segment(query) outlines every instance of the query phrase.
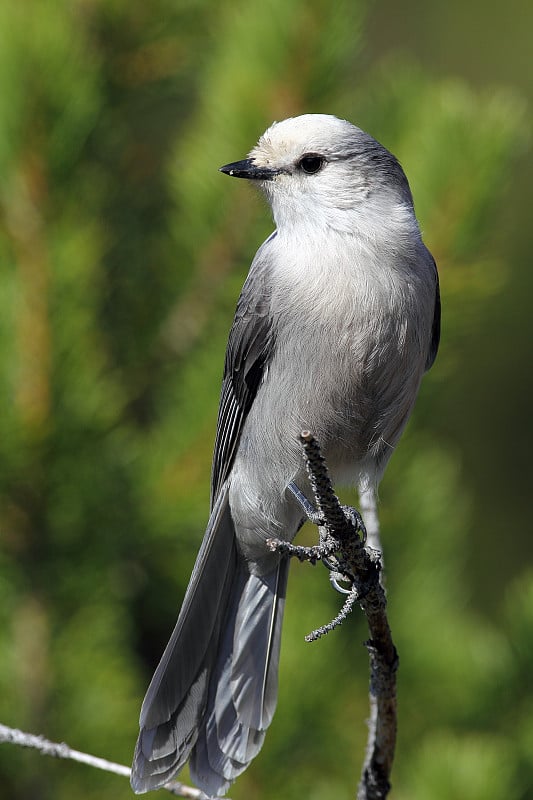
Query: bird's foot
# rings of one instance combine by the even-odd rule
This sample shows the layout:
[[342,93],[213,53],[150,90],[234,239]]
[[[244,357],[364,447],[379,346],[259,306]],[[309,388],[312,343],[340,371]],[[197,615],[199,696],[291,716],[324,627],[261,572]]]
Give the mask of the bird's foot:
[[[355,603],[363,600],[373,584],[374,574],[363,585],[352,573],[348,565],[365,547],[367,540],[367,533],[360,511],[350,506],[336,506],[345,518],[336,519],[336,525],[332,533],[332,526],[323,514],[316,509],[295,483],[290,482],[288,489],[304,513],[306,518],[319,527],[319,543],[311,547],[297,546],[279,539],[270,539],[267,543],[271,550],[315,564],[320,560],[328,570],[331,584],[336,591],[347,597],[340,611],[332,621],[311,632],[305,639],[312,642],[328,633],[342,623],[351,611]],[[367,552],[378,569],[380,553],[368,547]]]

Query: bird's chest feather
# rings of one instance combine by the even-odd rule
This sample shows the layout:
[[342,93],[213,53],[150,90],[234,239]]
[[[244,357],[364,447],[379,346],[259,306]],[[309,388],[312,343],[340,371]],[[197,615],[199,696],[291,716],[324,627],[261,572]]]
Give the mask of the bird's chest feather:
[[357,451],[363,452],[369,446],[379,428],[395,429],[397,417],[405,417],[416,393],[425,363],[431,322],[426,310],[430,281],[413,273],[408,266],[398,270],[397,261],[391,266],[385,253],[381,258],[368,253],[354,254],[350,259],[343,251],[326,261],[317,251],[315,258],[297,259],[277,282],[272,297],[272,314],[275,330],[276,352],[269,381],[280,410],[296,429],[308,426],[319,438],[356,443]]
[[272,311],[279,351],[288,356],[293,365],[300,363],[313,372],[315,367],[327,372],[338,371],[346,378],[352,364],[357,367],[354,379],[368,380],[373,372],[383,370],[388,360],[416,359],[424,357],[422,343],[427,337],[428,320],[424,312],[427,289],[424,280],[412,272],[407,263],[404,269],[398,269],[386,255],[334,253],[325,260],[318,251],[313,258],[308,255],[297,258],[287,271],[276,280],[272,300]]

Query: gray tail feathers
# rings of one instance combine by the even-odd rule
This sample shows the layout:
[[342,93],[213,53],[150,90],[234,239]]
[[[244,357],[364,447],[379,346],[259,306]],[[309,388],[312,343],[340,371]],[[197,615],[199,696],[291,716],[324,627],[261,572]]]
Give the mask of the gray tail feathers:
[[224,486],[213,510],[175,628],[146,694],[141,711],[140,728],[131,774],[131,785],[137,794],[160,787],[171,779],[189,758],[192,779],[209,796],[221,795],[259,752],[276,707],[278,666],[283,612],[288,571],[288,559],[273,562],[273,571],[261,576],[253,575],[238,551],[228,501],[228,490]]

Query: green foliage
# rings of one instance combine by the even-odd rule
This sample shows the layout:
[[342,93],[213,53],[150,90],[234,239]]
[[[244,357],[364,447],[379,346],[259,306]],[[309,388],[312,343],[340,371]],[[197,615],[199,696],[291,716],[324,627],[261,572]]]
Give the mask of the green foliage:
[[[506,203],[505,183],[526,143],[526,108],[511,90],[475,90],[456,78],[436,79],[402,56],[363,67],[365,9],[361,3],[290,0],[233,0],[229,3],[107,0],[7,1],[0,6],[0,397],[0,721],[115,760],[130,761],[142,694],[174,622],[207,517],[210,461],[225,342],[234,307],[251,256],[272,225],[264,206],[248,188],[218,176],[217,166],[245,155],[269,122],[306,111],[331,111],[359,123],[392,149],[406,167],[428,244],[441,267],[445,336],[437,365],[426,379],[417,412],[382,485],[382,514],[392,626],[401,657],[399,741],[393,796],[397,798],[525,799],[533,781],[533,656],[533,575],[496,533],[486,534],[487,508],[479,502],[479,487],[488,477],[480,463],[478,483],[465,479],[466,452],[457,433],[469,413],[468,380],[483,346],[482,328],[509,285],[514,252],[495,249],[493,235]],[[356,615],[337,633],[308,646],[303,635],[335,615],[340,599],[330,591],[323,570],[296,564],[292,569],[282,656],[279,709],[260,756],[232,790],[232,798],[326,799],[353,795],[366,737],[368,671],[363,620]],[[7,747],[0,750],[0,778],[6,798],[129,798],[124,780]],[[508,561],[504,577],[498,571],[500,555]],[[511,389],[499,401],[513,405]],[[501,325],[499,339],[512,335]]]

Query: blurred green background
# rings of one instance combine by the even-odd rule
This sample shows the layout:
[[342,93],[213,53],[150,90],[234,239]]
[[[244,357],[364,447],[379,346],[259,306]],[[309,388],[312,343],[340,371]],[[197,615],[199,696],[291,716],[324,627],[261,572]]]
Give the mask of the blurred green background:
[[[533,171],[528,150],[532,93],[530,50],[533,7],[520,0],[505,3],[336,0],[188,0],[2,0],[0,15],[0,721],[114,760],[130,763],[142,695],[175,620],[207,518],[210,462],[226,338],[239,290],[255,249],[272,228],[267,207],[251,188],[218,174],[217,166],[244,156],[270,121],[305,112],[329,112],[350,119],[373,134],[399,157],[408,175],[425,238],[439,265],[443,300],[443,342],[437,363],[425,380],[416,412],[381,486],[381,510],[391,621],[400,656],[398,748],[391,797],[397,800],[524,800],[533,796],[533,542],[531,534],[531,219]],[[366,738],[368,666],[365,622],[357,612],[341,630],[311,646],[303,635],[332,617],[342,600],[329,589],[324,571],[294,564],[290,584],[282,657],[279,707],[262,752],[229,793],[236,800],[325,800],[354,797]],[[127,780],[4,745],[0,750],[0,793],[11,800],[76,800],[132,797]]]

